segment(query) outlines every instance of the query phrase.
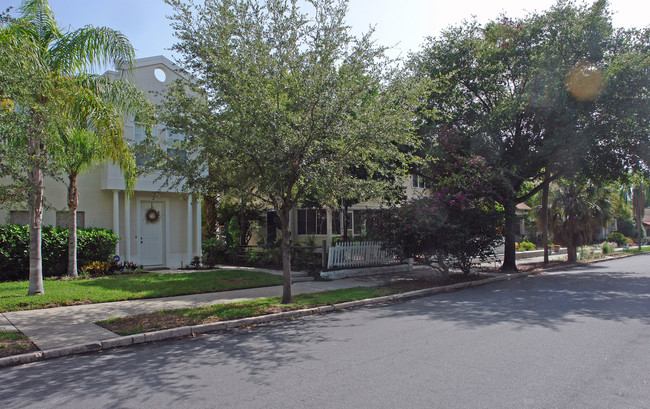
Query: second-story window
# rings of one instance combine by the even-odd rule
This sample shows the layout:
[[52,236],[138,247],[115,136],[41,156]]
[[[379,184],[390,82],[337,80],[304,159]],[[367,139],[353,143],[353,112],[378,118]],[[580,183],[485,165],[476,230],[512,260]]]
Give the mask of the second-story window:
[[[134,141],[136,145],[145,141],[146,137],[146,132],[144,126],[135,123],[134,132]],[[144,153],[137,153],[136,156],[136,165],[139,167],[145,166],[152,158],[151,155]],[[152,135],[155,139],[157,136],[157,129],[154,127],[152,130]]]
[[174,160],[179,160],[183,162],[187,162],[187,154],[185,150],[176,148],[167,148],[167,153],[170,158]]

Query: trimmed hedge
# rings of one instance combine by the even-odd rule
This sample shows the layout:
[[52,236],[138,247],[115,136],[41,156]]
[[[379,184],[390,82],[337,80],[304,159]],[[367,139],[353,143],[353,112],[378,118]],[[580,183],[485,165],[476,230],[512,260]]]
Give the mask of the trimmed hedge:
[[[29,226],[0,225],[0,281],[28,280],[29,276]],[[77,252],[78,264],[80,268],[95,261],[108,261],[114,253],[116,245],[119,239],[111,230],[95,228],[79,228],[77,232]],[[48,226],[42,228],[42,253],[43,273],[44,277],[61,276],[67,274],[68,240],[68,229]]]

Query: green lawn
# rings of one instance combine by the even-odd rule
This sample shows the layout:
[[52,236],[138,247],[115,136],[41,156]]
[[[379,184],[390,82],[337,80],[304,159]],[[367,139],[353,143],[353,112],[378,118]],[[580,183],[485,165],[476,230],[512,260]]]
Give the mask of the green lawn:
[[282,277],[262,272],[231,270],[217,270],[190,273],[172,274],[150,273],[111,276],[91,279],[65,280],[44,280],[45,295],[27,296],[28,281],[0,283],[0,312],[45,308],[67,305],[107,302],[131,299],[139,299],[232,290],[237,289],[278,285],[282,285]]
[[630,246],[630,248],[629,250],[625,250],[624,252],[630,254],[638,254],[646,252],[650,252],[650,246],[642,246],[640,251],[638,247],[638,246]]
[[114,318],[98,322],[98,324],[120,335],[127,335],[155,330],[198,324],[202,323],[235,319],[263,315],[276,312],[294,310],[334,304],[342,302],[373,298],[400,292],[401,290],[383,287],[357,287],[309,294],[294,295],[292,304],[281,304],[281,298],[277,297],[261,299],[251,301],[223,304],[217,304],[203,307],[168,310],[153,313],[121,318]]

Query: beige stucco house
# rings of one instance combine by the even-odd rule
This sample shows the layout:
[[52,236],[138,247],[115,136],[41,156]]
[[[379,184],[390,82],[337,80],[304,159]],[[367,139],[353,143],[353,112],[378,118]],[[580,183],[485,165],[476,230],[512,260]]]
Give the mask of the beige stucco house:
[[[79,227],[98,227],[111,229],[121,238],[116,253],[121,259],[152,267],[164,267],[175,268],[188,265],[193,257],[201,255],[201,204],[199,199],[190,194],[164,187],[155,174],[139,177],[131,197],[126,196],[123,176],[117,167],[107,164],[79,177],[79,196],[78,219]],[[159,103],[166,86],[179,77],[173,62],[162,56],[136,59],[134,71],[129,72],[124,70],[110,71],[104,75],[112,79],[126,78],[147,94],[152,102]],[[45,183],[45,198],[50,207],[46,208],[43,217],[44,225],[66,226],[66,203],[67,187],[62,183],[48,178]],[[15,224],[27,224],[27,212],[20,208],[0,208],[0,222]],[[127,139],[137,143],[144,135],[143,128],[137,125],[132,118],[127,118],[124,124],[124,134]],[[163,148],[181,136],[171,134],[160,124],[153,131]]]

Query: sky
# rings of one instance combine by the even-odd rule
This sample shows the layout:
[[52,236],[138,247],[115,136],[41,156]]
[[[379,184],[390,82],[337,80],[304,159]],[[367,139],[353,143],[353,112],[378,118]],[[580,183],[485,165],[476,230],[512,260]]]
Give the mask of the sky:
[[[356,36],[367,32],[370,26],[374,26],[377,43],[390,48],[389,56],[407,58],[409,51],[418,51],[426,36],[436,36],[445,28],[476,16],[478,22],[486,22],[504,13],[511,17],[523,17],[529,12],[547,10],[556,0],[350,0],[347,21]],[[172,9],[161,0],[49,0],[50,4],[62,27],[75,29],[90,24],[96,26],[107,26],[122,32],[132,41],[138,58],[163,55],[173,59],[174,55],[170,50],[175,41],[167,16],[172,14]],[[610,9],[613,13],[613,23],[615,27],[638,28],[650,25],[650,2],[639,0],[609,0]],[[21,0],[0,0],[1,10],[13,5],[15,11],[20,4]]]

